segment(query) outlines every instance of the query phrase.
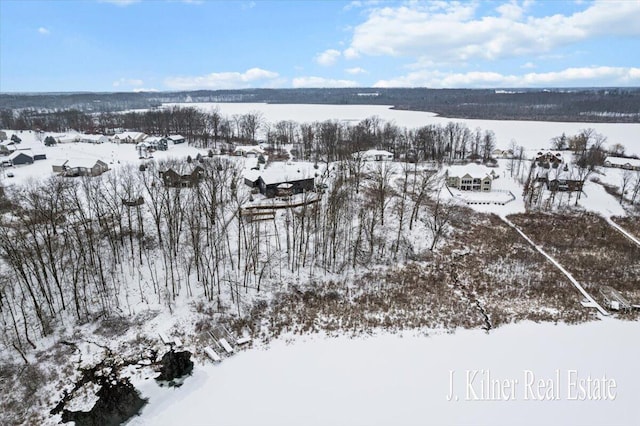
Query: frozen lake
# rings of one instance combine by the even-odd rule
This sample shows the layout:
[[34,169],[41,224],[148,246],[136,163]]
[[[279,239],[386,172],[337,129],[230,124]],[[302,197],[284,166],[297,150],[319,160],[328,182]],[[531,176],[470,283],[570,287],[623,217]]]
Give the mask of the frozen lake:
[[484,120],[443,118],[427,112],[393,110],[390,106],[370,105],[324,105],[290,104],[238,103],[184,103],[171,105],[192,106],[208,111],[218,108],[222,115],[230,117],[236,114],[242,114],[253,111],[260,111],[267,122],[272,123],[283,120],[291,120],[301,123],[334,119],[354,123],[372,116],[377,116],[386,121],[392,121],[402,127],[414,128],[431,124],[445,124],[451,121],[464,123],[471,129],[493,130],[496,136],[498,148],[507,149],[512,140],[528,149],[550,148],[550,139],[561,134],[573,135],[586,128],[592,128],[607,137],[609,144],[622,143],[627,149],[627,153],[640,154],[640,123],[588,123]]
[[[139,417],[132,419],[131,425],[215,424],[234,425],[403,425],[445,424],[540,425],[637,424],[637,401],[640,394],[640,371],[636,364],[640,358],[639,323],[608,319],[576,326],[526,323],[502,327],[489,333],[466,330],[428,337],[384,335],[359,339],[310,337],[296,338],[294,345],[278,339],[267,349],[252,349],[238,354],[218,365],[197,365],[192,376],[178,389],[159,388],[152,379],[135,384],[150,401]],[[483,384],[502,382],[500,394],[483,389]],[[596,394],[594,382],[602,383],[604,377],[608,387]],[[471,391],[467,386],[467,374],[474,373]],[[590,380],[590,395],[580,390]],[[512,393],[504,384],[513,383]]]

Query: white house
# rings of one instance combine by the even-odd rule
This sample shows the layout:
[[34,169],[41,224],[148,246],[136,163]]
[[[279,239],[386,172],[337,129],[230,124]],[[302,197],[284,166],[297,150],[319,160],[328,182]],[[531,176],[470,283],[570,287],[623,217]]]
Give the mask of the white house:
[[81,136],[80,141],[86,143],[102,144],[103,143],[109,142],[109,138],[106,136],[98,134],[85,134]]
[[257,145],[251,145],[247,146],[237,146],[234,151],[234,154],[238,156],[253,157],[257,157],[262,154],[264,154],[264,150],[261,146]]
[[56,142],[60,144],[69,143],[80,142],[81,138],[79,134],[66,134],[55,137]]
[[488,167],[472,163],[471,164],[450,166],[445,173],[447,185],[450,187],[459,189],[465,191],[480,191],[487,192],[491,190],[493,180],[497,178],[495,172]]
[[116,134],[111,138],[112,142],[117,143],[132,143],[136,144],[144,141],[147,137],[147,135],[141,132],[132,132],[129,131]]
[[174,144],[180,144],[185,142],[185,137],[181,135],[169,135],[168,137],[167,135],[167,140],[172,142]]
[[362,151],[354,154],[355,157],[359,156],[365,161],[393,161],[394,157],[394,154],[388,151],[382,150],[368,150],[366,151]]
[[635,159],[619,157],[610,156],[605,159],[604,163],[605,167],[613,167],[626,169],[631,170],[640,170],[640,159]]

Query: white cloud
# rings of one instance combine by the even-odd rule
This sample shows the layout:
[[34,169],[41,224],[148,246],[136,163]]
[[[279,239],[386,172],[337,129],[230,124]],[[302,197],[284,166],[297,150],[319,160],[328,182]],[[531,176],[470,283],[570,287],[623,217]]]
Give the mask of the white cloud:
[[357,87],[358,83],[354,81],[350,80],[327,79],[322,77],[312,76],[306,76],[302,77],[294,78],[292,84],[293,88],[307,88],[311,87],[318,88],[329,88],[352,87]]
[[366,74],[369,72],[364,69],[360,67],[356,67],[352,68],[348,68],[344,71],[351,75]]
[[112,83],[113,87],[129,87],[136,86],[138,87],[143,85],[144,84],[143,80],[139,79],[135,79],[119,78],[121,79],[117,80]]
[[278,73],[258,68],[251,68],[243,73],[237,72],[225,72],[213,73],[202,76],[170,77],[166,79],[164,83],[168,88],[178,90],[207,89],[227,89],[257,87],[273,87],[273,84],[280,81]]
[[520,67],[524,69],[531,69],[536,68],[536,65],[532,62],[527,62],[520,66]]
[[315,59],[317,63],[323,66],[330,66],[334,64],[338,60],[341,55],[340,51],[333,49],[329,49],[325,51],[318,54]]
[[39,34],[44,35],[48,35],[50,34],[50,30],[44,27],[39,27],[37,31],[38,31]]
[[510,1],[509,3],[505,3],[501,4],[497,7],[496,6],[496,10],[500,15],[501,17],[512,20],[516,20],[520,19],[525,11],[526,5],[525,4],[521,5],[516,1]]
[[346,59],[354,59],[359,57],[359,55],[358,51],[354,48],[351,47],[346,49],[343,52],[343,54]]
[[557,14],[538,17],[526,15],[527,3],[506,2],[496,8],[497,16],[477,16],[477,2],[417,2],[395,7],[379,7],[370,11],[365,21],[354,28],[351,44],[344,52],[346,59],[361,55],[380,56],[400,56],[429,59],[436,61],[467,61],[471,59],[494,59],[550,52],[555,48],[568,45],[600,35],[640,35],[640,1],[596,1],[587,4],[583,10],[570,15]]
[[374,87],[420,87],[443,88],[483,88],[506,87],[564,87],[613,86],[640,86],[640,68],[608,67],[607,66],[596,67],[569,68],[560,71],[541,73],[529,73],[521,75],[505,75],[500,73],[475,71],[464,73],[448,73],[439,71],[427,70],[412,72],[407,75],[388,80],[381,80],[374,84]]

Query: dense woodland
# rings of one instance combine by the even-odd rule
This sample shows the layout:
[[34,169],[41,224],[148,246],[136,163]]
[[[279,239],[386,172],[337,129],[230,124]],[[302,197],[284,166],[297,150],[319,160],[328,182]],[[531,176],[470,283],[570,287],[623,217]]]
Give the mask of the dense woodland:
[[105,112],[158,107],[161,103],[178,102],[247,102],[370,105],[392,105],[400,109],[404,109],[434,112],[447,117],[510,120],[576,121],[583,122],[640,122],[640,88],[528,89],[498,90],[494,89],[360,88],[339,89],[258,89],[175,92],[121,93],[66,93],[0,94],[0,110],[27,110],[35,112],[75,109],[86,112]]

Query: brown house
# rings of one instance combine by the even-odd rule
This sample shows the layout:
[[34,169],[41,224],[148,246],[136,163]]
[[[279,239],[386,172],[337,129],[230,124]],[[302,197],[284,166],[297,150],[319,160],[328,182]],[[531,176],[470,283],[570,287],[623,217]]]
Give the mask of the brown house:
[[200,181],[204,176],[205,172],[203,167],[197,165],[188,170],[186,170],[180,173],[171,168],[165,171],[160,171],[159,174],[165,186],[170,187],[192,187],[198,185]]

